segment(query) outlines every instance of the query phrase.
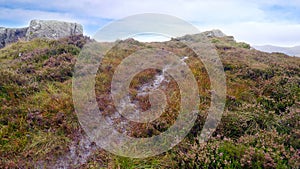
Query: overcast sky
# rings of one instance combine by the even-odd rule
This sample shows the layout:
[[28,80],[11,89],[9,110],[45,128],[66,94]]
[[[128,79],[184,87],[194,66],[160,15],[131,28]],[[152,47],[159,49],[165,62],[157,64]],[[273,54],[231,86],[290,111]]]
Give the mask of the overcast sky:
[[289,46],[300,45],[300,0],[228,0],[151,0],[147,1],[137,0],[52,0],[0,0],[0,26],[5,27],[18,27],[27,26],[31,19],[51,19],[78,22],[84,26],[85,34],[91,36],[100,28],[112,21],[135,14],[146,13],[159,13],[172,15],[188,21],[197,27],[202,31],[213,29],[221,29],[226,35],[232,35],[239,41],[247,42],[253,45],[259,45],[268,44],[284,46]]

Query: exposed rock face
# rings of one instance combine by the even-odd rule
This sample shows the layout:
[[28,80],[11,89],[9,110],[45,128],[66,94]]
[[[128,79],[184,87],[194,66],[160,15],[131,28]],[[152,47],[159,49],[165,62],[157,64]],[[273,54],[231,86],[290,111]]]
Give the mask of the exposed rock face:
[[2,28],[4,27],[0,28],[0,48],[2,48],[6,46],[7,44],[15,42],[19,40],[19,39],[23,39],[26,35],[28,28]]
[[42,38],[57,39],[68,36],[74,35],[78,35],[83,33],[83,29],[81,25],[76,23],[71,23],[58,21],[50,20],[44,21],[46,20],[32,20],[30,23],[30,25],[26,35],[27,39],[27,40],[31,40],[35,38]]
[[202,33],[204,34],[208,37],[224,37],[227,35],[225,34],[220,30],[216,29],[213,30],[204,32]]
[[210,38],[219,37],[221,37],[227,40],[228,41],[235,42],[235,40],[233,36],[228,36],[222,32],[223,31],[216,29],[214,29],[210,31],[203,32],[203,34]]
[[0,48],[4,48],[7,44],[11,43],[16,42],[20,39],[29,40],[31,40],[35,38],[40,38],[57,39],[73,35],[78,35],[83,34],[83,29],[82,25],[75,23],[64,22],[60,21],[48,20],[32,20],[30,23],[29,27],[21,28],[6,28],[0,27]]
[[235,42],[235,41],[233,36],[228,36],[222,32],[223,31],[217,29],[213,29],[213,30],[202,32],[198,34],[190,35],[186,35],[182,37],[176,38],[172,38],[172,40],[178,40],[193,41],[199,39],[204,36],[208,38],[212,38],[219,37],[225,38],[227,41],[231,41]]

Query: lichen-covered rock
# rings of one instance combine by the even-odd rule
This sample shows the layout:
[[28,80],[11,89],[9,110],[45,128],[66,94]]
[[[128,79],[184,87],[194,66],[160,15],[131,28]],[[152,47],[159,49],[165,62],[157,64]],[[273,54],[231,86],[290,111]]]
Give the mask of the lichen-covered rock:
[[16,42],[20,39],[23,39],[26,35],[28,29],[27,27],[25,28],[5,28],[1,27],[0,30],[0,48],[2,48],[6,46],[7,44],[11,43]]
[[32,20],[30,23],[26,36],[27,40],[31,40],[35,38],[42,38],[57,39],[73,35],[78,35],[83,34],[83,29],[82,25],[75,23],[64,22],[60,21],[50,20]]
[[27,40],[31,40],[35,38],[40,38],[57,39],[69,36],[75,35],[79,35],[83,34],[83,26],[77,23],[72,23],[59,21],[51,20],[32,20],[30,23],[29,27],[21,28],[8,28],[0,27],[0,48],[4,47],[8,44],[16,42],[20,39]]
[[214,30],[204,32],[202,33],[208,37],[224,37],[227,35],[225,34],[220,30],[216,29],[212,29]]

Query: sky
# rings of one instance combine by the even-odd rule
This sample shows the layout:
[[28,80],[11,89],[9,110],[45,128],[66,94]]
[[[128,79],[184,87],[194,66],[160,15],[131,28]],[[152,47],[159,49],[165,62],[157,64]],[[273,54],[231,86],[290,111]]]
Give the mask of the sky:
[[0,0],[0,27],[26,27],[32,19],[60,20],[64,21],[77,22],[83,25],[85,35],[93,36],[97,30],[113,21],[118,20],[131,15],[145,13],[158,13],[172,15],[187,21],[195,26],[201,31],[216,29],[222,30],[225,34],[234,36],[236,40],[246,42],[252,45],[262,45],[293,46],[300,45],[300,0],[208,0],[134,0],[43,0]]

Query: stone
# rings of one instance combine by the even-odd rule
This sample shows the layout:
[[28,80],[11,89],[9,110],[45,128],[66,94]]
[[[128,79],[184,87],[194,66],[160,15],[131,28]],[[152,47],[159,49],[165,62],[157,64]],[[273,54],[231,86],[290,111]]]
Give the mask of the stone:
[[28,41],[33,39],[38,38],[57,39],[74,35],[79,35],[83,34],[83,26],[77,23],[72,23],[60,21],[50,20],[32,20],[30,23],[29,27],[21,28],[8,28],[0,27],[0,48],[4,47],[8,44],[16,42],[21,39],[24,40],[28,40]]
[[75,23],[64,22],[60,21],[50,20],[32,20],[30,23],[26,36],[27,40],[31,40],[35,38],[40,38],[57,39],[69,36],[83,34],[83,29],[82,25]]
[[0,48],[2,48],[6,46],[8,44],[16,42],[20,39],[24,39],[26,35],[28,28],[5,28],[1,27],[0,30]]
[[204,34],[208,37],[224,37],[227,35],[225,34],[220,30],[216,29],[212,29],[214,30],[203,32],[203,34]]

